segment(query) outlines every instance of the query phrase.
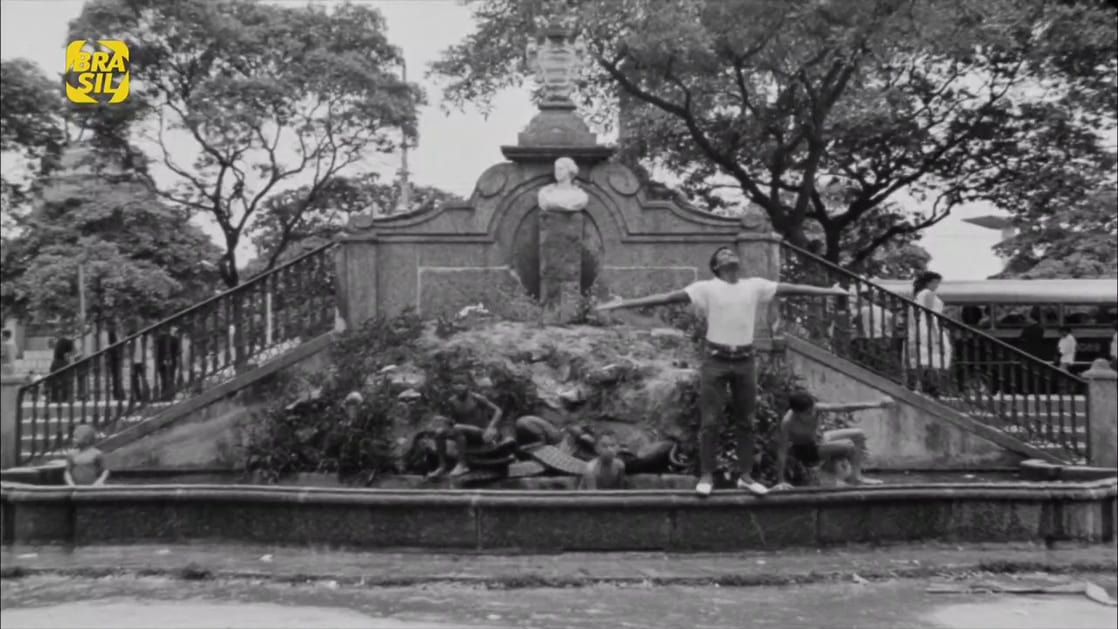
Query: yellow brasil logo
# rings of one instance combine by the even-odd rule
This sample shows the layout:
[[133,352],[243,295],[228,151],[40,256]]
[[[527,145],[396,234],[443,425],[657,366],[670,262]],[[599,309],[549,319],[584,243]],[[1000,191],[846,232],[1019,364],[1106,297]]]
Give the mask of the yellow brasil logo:
[[66,50],[66,67],[65,80],[66,96],[71,102],[79,104],[117,104],[125,101],[130,93],[130,59],[128,46],[125,42],[117,40],[101,40],[94,42],[78,40],[70,43]]

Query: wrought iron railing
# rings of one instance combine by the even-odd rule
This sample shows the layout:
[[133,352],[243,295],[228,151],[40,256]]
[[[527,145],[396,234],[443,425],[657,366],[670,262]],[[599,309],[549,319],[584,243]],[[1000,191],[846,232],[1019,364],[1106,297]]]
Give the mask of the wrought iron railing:
[[315,249],[74,362],[20,388],[18,395],[16,433],[21,465],[65,451],[75,426],[90,423],[100,436],[109,436],[136,424],[166,408],[223,382],[334,328],[337,314],[334,284],[333,243]]
[[787,334],[801,338],[909,388],[935,398],[984,423],[1069,462],[1083,462],[1088,455],[1086,381],[998,339],[891,292],[832,263],[788,243],[782,243],[782,281],[847,288],[849,298],[800,298],[781,301],[781,329]]

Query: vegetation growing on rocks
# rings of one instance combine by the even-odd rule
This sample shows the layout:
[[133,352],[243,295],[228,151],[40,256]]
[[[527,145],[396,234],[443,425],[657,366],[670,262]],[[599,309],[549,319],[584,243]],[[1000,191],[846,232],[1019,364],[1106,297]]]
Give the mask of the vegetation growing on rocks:
[[[326,472],[361,483],[380,473],[421,472],[425,463],[412,451],[412,442],[433,414],[444,412],[452,377],[469,373],[477,389],[503,408],[508,437],[514,418],[529,414],[541,416],[561,427],[583,426],[593,430],[608,429],[617,433],[625,446],[633,448],[661,439],[677,440],[684,460],[693,461],[698,426],[696,318],[683,310],[661,313],[679,327],[639,328],[626,325],[550,327],[496,318],[483,313],[425,322],[413,312],[373,320],[340,336],[331,350],[331,367],[312,384],[316,393],[310,400],[279,399],[252,433],[248,445],[248,467],[270,482],[298,472]],[[799,383],[780,361],[762,361],[758,376],[760,393],[756,418],[761,479],[774,483],[774,436],[788,396]],[[721,459],[728,469],[733,467],[734,435],[727,422]],[[362,401],[351,421],[342,402],[353,391],[361,392]],[[846,417],[829,418],[827,428],[846,424]]]

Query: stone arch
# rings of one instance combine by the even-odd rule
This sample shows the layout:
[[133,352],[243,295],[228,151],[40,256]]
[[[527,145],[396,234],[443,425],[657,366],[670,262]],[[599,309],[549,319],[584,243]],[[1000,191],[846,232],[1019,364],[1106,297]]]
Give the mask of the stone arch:
[[[511,241],[509,266],[515,270],[526,292],[534,298],[540,298],[539,223],[539,207],[532,207],[521,219],[515,230]],[[592,214],[586,212],[583,230],[580,277],[580,288],[585,294],[593,287],[598,278],[604,254],[604,246],[601,232]]]
[[[536,202],[538,190],[552,181],[548,175],[528,181],[508,193],[504,201],[494,214],[489,231],[508,257],[508,265],[516,272],[528,294],[535,298],[540,297],[539,258],[539,209]],[[611,200],[592,183],[581,182],[591,199],[584,216],[580,278],[580,287],[583,292],[589,291],[598,279],[605,254],[605,243],[619,235],[619,221]]]

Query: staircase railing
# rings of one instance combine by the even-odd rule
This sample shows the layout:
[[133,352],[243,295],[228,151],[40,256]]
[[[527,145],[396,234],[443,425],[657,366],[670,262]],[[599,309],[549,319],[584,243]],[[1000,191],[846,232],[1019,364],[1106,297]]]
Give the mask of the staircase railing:
[[219,384],[314,337],[334,329],[336,316],[332,243],[317,248],[53,372],[21,388],[18,392],[16,434],[21,465],[62,452],[68,447],[73,430],[79,424],[90,424],[101,437],[111,436],[176,403]]
[[832,352],[911,389],[929,395],[990,426],[995,427],[1069,462],[1082,462],[1088,457],[1086,381],[989,335],[889,291],[826,260],[788,243],[782,243],[782,281],[848,288],[849,297],[836,300],[800,298],[780,302],[782,330]]

